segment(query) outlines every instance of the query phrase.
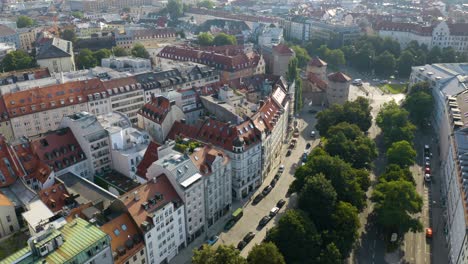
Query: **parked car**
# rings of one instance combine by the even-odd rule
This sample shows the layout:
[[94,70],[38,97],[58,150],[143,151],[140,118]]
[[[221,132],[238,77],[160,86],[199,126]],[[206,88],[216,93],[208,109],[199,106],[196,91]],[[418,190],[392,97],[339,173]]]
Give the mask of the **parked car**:
[[285,169],[285,167],[282,163],[279,167],[278,172],[283,173]]
[[286,201],[282,199],[281,199],[277,202],[276,207],[281,208],[285,205]]
[[288,150],[286,154],[287,158],[288,157],[291,155],[292,151],[293,150],[289,149]]
[[263,190],[262,193],[264,196],[268,195],[271,191],[272,190],[272,186],[270,185],[266,186]]
[[313,139],[314,138],[316,137],[316,133],[315,130],[312,130],[310,135]]
[[258,225],[260,228],[265,226],[271,219],[271,217],[269,216],[265,216],[259,221],[259,225]]
[[425,174],[430,174],[431,172],[430,166],[426,166],[424,172],[425,170]]
[[231,219],[225,224],[224,229],[226,231],[230,230],[234,225],[235,225],[236,221],[235,219]]
[[390,82],[387,80],[382,80],[378,83],[383,84],[387,84]]
[[250,232],[246,234],[243,239],[244,242],[248,243],[255,237],[255,233],[251,232]]
[[277,181],[274,177],[270,183],[271,188],[272,187],[276,187],[275,186],[277,182]]
[[261,193],[257,195],[254,199],[252,203],[254,205],[258,204],[264,197],[265,196]]
[[301,161],[303,162],[307,162],[308,157],[307,153],[304,153],[302,156]]
[[238,251],[239,250],[242,250],[245,246],[247,243],[246,242],[242,240],[242,241],[239,242],[237,246]]
[[428,239],[432,238],[433,234],[433,232],[432,228],[427,228],[425,229],[426,237],[426,238],[430,238]]
[[210,246],[214,245],[218,240],[220,238],[217,236],[212,236],[205,242]]
[[361,86],[362,84],[362,80],[360,79],[356,79],[352,81],[352,84],[357,86]]
[[281,175],[281,173],[277,173],[274,177],[274,179],[276,179],[278,181]]
[[309,143],[306,144],[306,149],[309,149],[311,146],[311,144]]
[[268,214],[272,217],[273,217],[279,212],[280,208],[276,207],[274,207],[270,210],[270,214]]
[[317,113],[317,110],[313,109],[311,109],[307,112],[314,114]]
[[426,182],[430,182],[431,180],[431,174],[425,174],[424,179]]

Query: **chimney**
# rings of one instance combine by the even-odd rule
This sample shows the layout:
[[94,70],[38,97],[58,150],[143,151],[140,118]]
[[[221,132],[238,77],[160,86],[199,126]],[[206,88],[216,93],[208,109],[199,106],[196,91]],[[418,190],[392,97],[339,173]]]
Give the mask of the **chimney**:
[[186,119],[182,119],[179,121],[183,124],[186,124]]
[[157,183],[157,177],[153,177],[152,180],[153,183]]
[[259,101],[260,108],[266,103],[262,100]]
[[134,200],[137,201],[141,198],[140,197],[138,193],[138,191],[134,191],[133,193],[134,197]]

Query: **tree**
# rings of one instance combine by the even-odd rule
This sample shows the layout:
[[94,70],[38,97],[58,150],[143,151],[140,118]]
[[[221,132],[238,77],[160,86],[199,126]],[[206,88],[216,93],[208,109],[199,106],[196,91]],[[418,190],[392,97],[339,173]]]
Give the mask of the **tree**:
[[66,29],[60,33],[62,39],[73,42],[73,43],[76,42],[76,35],[74,30],[70,29]]
[[[307,213],[311,219],[314,219],[314,222],[319,230],[322,230],[330,227],[330,220],[332,214],[335,209],[337,201],[337,194],[330,181],[322,173],[306,178],[305,184],[300,191],[299,194],[298,206]],[[316,209],[320,207],[320,211]]]
[[400,56],[400,49],[401,51],[400,45],[397,41],[389,37],[384,37],[383,40],[381,48],[382,48],[381,52],[387,51],[396,57]]
[[18,28],[23,28],[32,26],[34,24],[34,20],[27,16],[21,15],[17,17],[16,23]]
[[396,64],[394,55],[387,51],[384,52],[384,53],[376,57],[374,63],[374,67],[376,74],[377,74],[381,76],[388,76],[393,74],[395,70],[395,66]]
[[287,79],[290,82],[294,81],[298,76],[298,69],[297,71],[298,65],[298,59],[295,57],[291,59],[290,60],[288,64]]
[[421,196],[417,193],[413,184],[407,181],[399,180],[398,181],[382,182],[377,185],[372,195],[372,199],[375,203],[375,209],[377,224],[388,232],[396,232],[403,234],[409,231],[417,232],[422,230],[422,225],[418,218],[414,218],[411,216],[420,212],[421,212],[423,202]]
[[150,58],[150,54],[149,53],[143,45],[139,43],[135,44],[131,51],[131,54],[135,57],[144,58],[149,59]]
[[343,51],[342,51],[338,49],[333,49],[335,50],[328,50],[325,55],[325,59],[329,65],[330,65],[335,68],[345,64],[346,62],[345,57]]
[[183,15],[183,5],[181,0],[169,0],[166,7],[171,19],[174,20],[176,20]]
[[112,49],[113,55],[117,57],[128,56],[128,53],[124,48],[120,47],[115,47]]
[[224,245],[220,245],[218,248],[214,249],[210,246],[204,245],[202,250],[194,250],[194,254],[192,258],[192,264],[217,264],[221,263],[226,264],[247,264],[246,259],[240,256],[240,252],[231,245],[230,246]]
[[442,58],[442,52],[439,46],[434,46],[429,52],[427,56],[429,65],[430,64],[437,63],[441,62]]
[[348,203],[340,201],[337,205],[335,212],[331,215],[331,220],[333,243],[335,243],[340,252],[342,256],[347,256],[350,252],[352,248],[354,243],[359,236],[358,231],[360,224],[358,215],[358,211],[355,207]]
[[310,60],[311,59],[309,55],[305,49],[297,45],[293,45],[295,46],[291,46],[291,48],[295,53],[295,55],[298,60],[298,67],[301,68],[305,67]]
[[413,176],[411,172],[408,167],[403,168],[396,164],[389,164],[386,169],[384,173],[379,176],[379,182],[387,181],[394,181],[403,180],[414,183],[415,185],[415,181]]
[[267,242],[254,246],[249,253],[246,261],[250,264],[286,264],[283,256],[280,252],[275,244],[271,242]]
[[76,58],[77,66],[78,69],[86,69],[95,67],[98,63],[92,51],[88,49],[82,49]]
[[200,33],[199,33],[197,38],[198,40],[198,44],[202,46],[212,46],[213,44],[214,38],[212,34],[208,32],[202,32]]
[[403,105],[405,109],[409,112],[409,117],[413,123],[421,127],[425,125],[430,118],[434,108],[434,102],[432,94],[425,91],[416,91],[418,92],[413,92],[409,95],[407,97]]
[[309,219],[305,213],[299,210],[287,210],[283,216],[279,220],[277,227],[272,228],[267,237],[267,240],[274,242],[283,255],[286,263],[314,263],[311,260],[316,258],[320,253],[320,247],[321,239],[319,234],[318,234],[313,222]]
[[124,7],[123,9],[122,7],[122,12],[126,13],[130,13],[131,10],[130,7]]
[[5,55],[4,59],[0,62],[1,70],[4,71],[10,71],[26,69],[35,67],[36,63],[33,57],[30,56],[25,52],[21,50],[16,50]]
[[411,67],[415,65],[414,55],[409,51],[405,50],[406,51],[403,51],[397,61],[397,68],[399,75],[403,77],[407,77],[410,75],[411,71]]
[[83,19],[84,17],[83,13],[79,11],[75,11],[71,13],[72,16],[78,19]]
[[213,45],[219,46],[230,45],[235,45],[237,44],[237,40],[235,36],[223,33],[220,33],[216,35],[213,40]]
[[455,58],[457,57],[456,52],[453,48],[454,47],[446,47],[442,49],[441,60],[440,62],[445,63],[452,63],[456,62],[457,59]]
[[414,132],[416,128],[409,120],[409,114],[406,110],[401,108],[397,105],[395,101],[393,101],[384,104],[377,116],[376,121],[377,125],[382,129],[384,136],[384,141],[387,146],[391,145],[394,142],[404,140],[411,142],[414,138]]
[[375,56],[375,52],[374,48],[370,45],[369,44],[365,44],[359,48],[351,60],[353,65],[359,70],[362,71],[369,71],[371,68],[373,59]]
[[197,7],[202,8],[213,9],[215,7],[215,3],[213,1],[209,0],[205,0],[201,1],[197,3]]
[[97,65],[101,66],[101,60],[104,58],[109,58],[112,54],[112,52],[110,50],[106,49],[101,49],[93,53],[93,55],[95,58],[97,62]]
[[317,259],[316,263],[319,264],[342,264],[343,262],[341,254],[339,250],[336,245],[332,242],[325,247],[320,254],[320,255]]
[[297,114],[301,110],[303,106],[302,91],[302,79],[299,77],[297,77],[295,81],[295,102],[296,106],[295,111]]
[[409,142],[404,140],[402,141],[394,142],[387,151],[387,155],[388,163],[391,164],[396,164],[400,166],[401,167],[407,167],[413,165],[415,161],[416,153],[416,152]]

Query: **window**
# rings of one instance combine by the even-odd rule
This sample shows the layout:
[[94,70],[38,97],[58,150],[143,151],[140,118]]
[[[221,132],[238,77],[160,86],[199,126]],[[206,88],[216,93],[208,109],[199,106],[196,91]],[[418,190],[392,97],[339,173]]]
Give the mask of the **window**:
[[119,236],[120,232],[117,228],[114,230],[114,234],[117,236]]
[[7,222],[11,222],[11,218],[10,215],[8,215],[6,216]]
[[133,256],[133,261],[136,261],[137,260],[137,256],[135,256],[137,255]]
[[141,250],[140,253],[141,256],[145,255],[144,254],[144,250]]
[[127,230],[127,226],[124,224],[122,224],[121,227],[123,231],[126,231]]

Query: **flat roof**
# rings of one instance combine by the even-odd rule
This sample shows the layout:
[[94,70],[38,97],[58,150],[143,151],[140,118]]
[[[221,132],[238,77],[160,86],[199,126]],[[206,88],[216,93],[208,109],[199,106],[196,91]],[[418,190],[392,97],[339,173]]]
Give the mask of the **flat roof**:
[[34,228],[39,223],[43,220],[49,219],[50,218],[54,216],[54,214],[41,200],[32,201],[29,205],[30,210],[26,211],[27,212],[22,213],[22,215],[26,222]]
[[197,173],[193,175],[181,183],[181,185],[185,188],[187,188],[192,184],[201,178],[203,176],[199,173]]

